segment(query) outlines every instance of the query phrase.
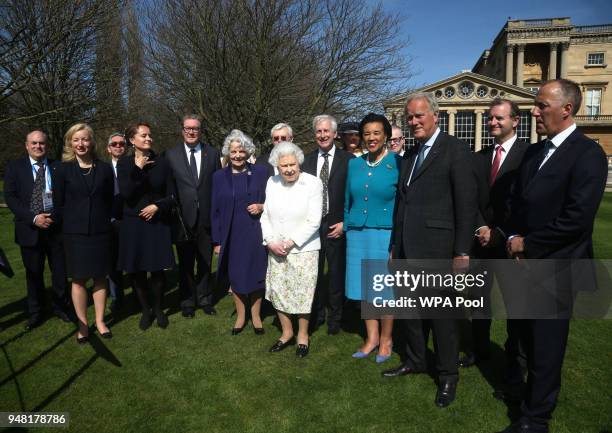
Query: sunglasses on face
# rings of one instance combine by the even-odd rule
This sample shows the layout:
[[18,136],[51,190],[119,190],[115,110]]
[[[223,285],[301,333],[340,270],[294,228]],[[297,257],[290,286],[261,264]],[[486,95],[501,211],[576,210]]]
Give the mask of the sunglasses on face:
[[113,142],[109,143],[109,146],[112,147],[123,147],[127,144],[123,141],[121,142]]

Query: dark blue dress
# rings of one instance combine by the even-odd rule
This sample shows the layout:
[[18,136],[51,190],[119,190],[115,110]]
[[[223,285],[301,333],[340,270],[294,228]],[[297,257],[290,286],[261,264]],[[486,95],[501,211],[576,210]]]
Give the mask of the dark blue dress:
[[267,171],[264,167],[249,165],[248,171],[232,175],[230,167],[216,171],[213,177],[213,189],[211,221],[213,242],[222,246],[219,258],[218,277],[228,276],[233,292],[243,294],[248,294],[265,288],[265,281],[267,266],[267,253],[263,243],[260,221],[260,214],[253,216],[247,210],[248,206],[255,203],[263,203],[265,199],[265,189],[267,178]]

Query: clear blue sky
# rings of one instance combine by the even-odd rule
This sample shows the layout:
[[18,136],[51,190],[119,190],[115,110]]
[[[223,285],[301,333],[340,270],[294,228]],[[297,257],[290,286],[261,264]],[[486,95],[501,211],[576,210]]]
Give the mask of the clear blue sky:
[[[404,19],[404,28],[410,42],[405,52],[413,58],[413,70],[418,73],[409,83],[416,88],[456,74],[465,69],[471,69],[483,51],[491,46],[492,42],[509,17],[513,19],[528,19],[562,17],[570,17],[573,25],[612,24],[612,0],[504,0],[500,1],[432,0],[425,1],[403,0],[382,0],[383,7],[388,12],[401,15]],[[369,2],[376,5],[376,0]]]

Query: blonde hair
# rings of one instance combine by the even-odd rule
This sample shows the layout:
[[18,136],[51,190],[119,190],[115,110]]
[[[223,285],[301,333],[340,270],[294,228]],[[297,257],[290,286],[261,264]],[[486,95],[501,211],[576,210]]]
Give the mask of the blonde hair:
[[93,130],[88,124],[84,123],[77,123],[69,128],[64,137],[64,145],[62,155],[62,161],[74,161],[76,158],[71,142],[74,135],[79,131],[84,130],[88,132],[89,136],[92,146],[90,152],[93,159],[97,159],[95,138]]

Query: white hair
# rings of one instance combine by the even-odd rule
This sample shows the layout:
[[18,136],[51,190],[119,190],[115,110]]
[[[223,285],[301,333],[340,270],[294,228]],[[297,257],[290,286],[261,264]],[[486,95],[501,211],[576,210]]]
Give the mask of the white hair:
[[122,137],[125,141],[125,136],[123,133],[119,132],[113,132],[109,137],[107,143],[107,145],[110,145],[112,143],[112,139],[115,137]]
[[273,167],[278,167],[279,159],[284,156],[293,155],[295,156],[299,165],[302,165],[304,161],[304,154],[302,150],[294,143],[285,141],[280,141],[272,150],[268,161]]
[[431,112],[437,114],[439,111],[439,106],[437,101],[432,92],[418,92],[410,95],[406,102],[406,106],[412,101],[418,99],[425,99],[428,103]]
[[323,121],[329,121],[331,124],[332,133],[337,131],[337,122],[335,118],[333,116],[325,114],[321,114],[323,115],[318,115],[313,118],[312,126],[313,128],[313,132],[316,132],[317,127],[318,123],[322,122]]
[[288,124],[284,123],[278,123],[271,128],[270,135],[272,136],[275,130],[276,131],[285,128],[287,129],[289,137],[293,138],[293,131],[291,127]]
[[221,152],[223,156],[229,156],[231,143],[235,142],[239,142],[242,147],[246,152],[249,156],[253,154],[256,149],[251,139],[247,136],[240,130],[234,129],[230,133],[224,140],[222,150]]

